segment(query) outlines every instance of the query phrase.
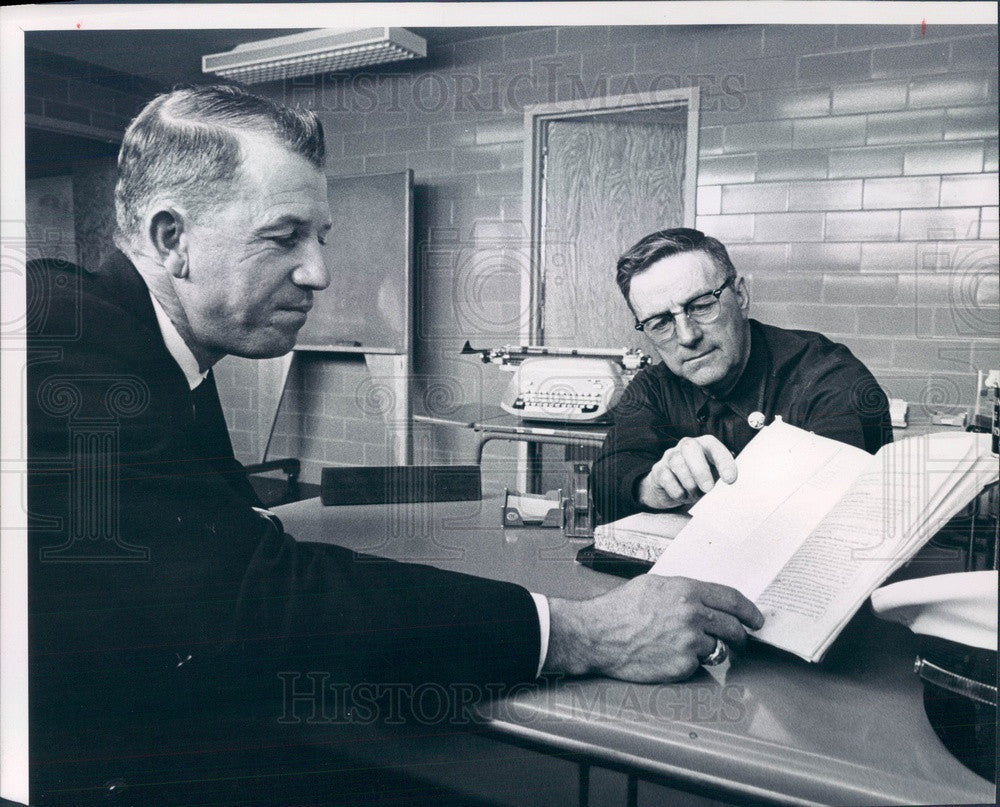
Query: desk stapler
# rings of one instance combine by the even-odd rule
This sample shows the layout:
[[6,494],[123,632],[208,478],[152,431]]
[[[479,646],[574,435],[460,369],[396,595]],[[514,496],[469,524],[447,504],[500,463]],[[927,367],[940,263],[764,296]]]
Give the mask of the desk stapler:
[[589,464],[584,463],[574,463],[569,480],[569,495],[564,497],[562,489],[552,490],[544,494],[531,494],[513,493],[505,488],[502,521],[504,527],[561,527],[568,538],[589,538],[593,537],[594,511],[589,489]]
[[644,366],[650,363],[650,357],[635,348],[609,349],[576,349],[526,345],[518,346],[508,345],[498,348],[476,349],[467,341],[461,352],[465,355],[480,354],[483,362],[496,364],[514,374],[499,404],[503,410],[524,419],[598,423],[605,420],[635,374]]
[[502,521],[504,527],[563,527],[563,502],[561,489],[550,491],[545,494],[514,493],[505,488]]

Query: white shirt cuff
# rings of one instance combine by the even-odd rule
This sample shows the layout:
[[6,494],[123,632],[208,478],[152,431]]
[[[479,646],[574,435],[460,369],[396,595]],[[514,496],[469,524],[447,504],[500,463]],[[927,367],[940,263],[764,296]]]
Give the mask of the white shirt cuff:
[[537,608],[540,628],[540,654],[536,677],[540,676],[546,661],[550,634],[550,610],[548,600],[546,596],[532,592],[530,592]]

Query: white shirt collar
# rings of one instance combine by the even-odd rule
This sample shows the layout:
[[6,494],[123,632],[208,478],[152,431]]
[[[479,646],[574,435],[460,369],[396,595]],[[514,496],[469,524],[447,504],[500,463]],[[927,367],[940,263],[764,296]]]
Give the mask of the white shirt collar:
[[166,346],[169,352],[183,372],[191,390],[193,390],[207,377],[208,371],[200,372],[197,360],[154,295],[150,292],[150,297],[153,305],[159,327]]

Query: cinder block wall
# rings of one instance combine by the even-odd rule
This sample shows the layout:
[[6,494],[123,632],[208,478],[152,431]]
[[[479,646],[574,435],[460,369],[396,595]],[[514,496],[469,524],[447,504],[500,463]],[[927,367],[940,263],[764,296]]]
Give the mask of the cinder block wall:
[[[870,366],[889,394],[912,402],[915,416],[930,406],[971,404],[976,369],[999,368],[997,270],[997,34],[991,27],[915,26],[560,27],[496,35],[434,48],[428,60],[352,76],[315,77],[266,89],[277,97],[319,110],[327,128],[331,170],[342,175],[414,169],[417,187],[416,214],[418,334],[416,354],[418,406],[446,415],[455,403],[496,402],[507,376],[457,355],[464,338],[488,345],[519,341],[516,322],[487,327],[474,315],[484,299],[463,299],[461,266],[426,259],[442,243],[487,259],[504,239],[517,248],[523,241],[521,179],[524,105],[698,84],[702,87],[697,224],[730,245],[735,264],[750,279],[755,317],[775,324],[821,331],[847,344]],[[284,408],[275,445],[317,463],[382,461],[385,441],[378,416],[364,413],[352,393],[366,382],[358,361],[310,359]],[[418,461],[460,461],[472,451],[471,436],[452,429],[418,431]],[[509,470],[512,455],[496,444],[486,456]],[[421,401],[427,378],[435,380],[434,394]],[[295,444],[300,425],[306,437]]]
[[89,127],[90,133],[96,137],[107,135],[113,138],[121,134],[137,111],[148,101],[151,95],[163,89],[155,82],[147,79],[28,46],[25,49],[25,110],[29,127],[35,119],[75,124],[74,131],[82,135],[88,131],[79,127]]
[[[457,353],[466,337],[483,346],[519,341],[516,300],[527,264],[521,181],[524,105],[694,85],[702,87],[697,225],[727,242],[738,268],[750,279],[755,316],[775,324],[819,330],[848,345],[869,365],[890,394],[909,400],[920,412],[929,406],[970,404],[976,369],[999,368],[997,271],[997,34],[992,27],[934,25],[920,26],[559,27],[516,32],[484,28],[482,38],[433,47],[428,59],[351,74],[312,77],[261,88],[275,98],[317,109],[326,124],[331,172],[344,175],[414,169],[416,184],[416,409],[447,416],[460,404],[495,404],[508,376]],[[270,455],[296,455],[305,461],[304,479],[316,479],[322,464],[383,463],[388,456],[386,432],[368,376],[358,358],[310,356],[292,373]],[[217,369],[238,456],[258,460],[270,425],[263,413],[278,395],[279,365],[227,359]],[[418,429],[416,461],[463,461],[471,457],[474,436],[451,428]],[[53,87],[29,86],[32,114],[64,114],[75,90],[52,68]],[[88,126],[127,106],[131,88],[121,85],[103,113],[97,100],[87,108]],[[487,466],[505,473],[514,465],[512,447],[494,442],[487,452]]]
[[[61,156],[56,164],[44,150],[34,153],[29,142],[27,171],[29,176],[36,171],[52,172],[60,170],[72,175],[78,263],[89,268],[98,266],[113,248],[113,193],[116,176],[116,145],[132,117],[151,97],[162,89],[156,82],[31,47],[25,46],[25,113],[27,126],[89,138],[89,145],[77,154]],[[31,163],[34,156],[39,164]],[[107,145],[96,145],[103,140]]]

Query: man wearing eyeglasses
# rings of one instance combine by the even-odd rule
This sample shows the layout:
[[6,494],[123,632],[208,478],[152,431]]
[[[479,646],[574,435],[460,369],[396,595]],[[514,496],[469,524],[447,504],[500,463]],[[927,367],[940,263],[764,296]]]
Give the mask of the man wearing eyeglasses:
[[722,242],[695,229],[675,228],[649,234],[618,260],[616,279],[641,331],[648,337],[663,361],[638,373],[613,413],[615,419],[592,473],[596,506],[606,521],[644,510],[666,510],[690,505],[721,480],[731,484],[737,477],[735,457],[761,428],[779,415],[785,422],[873,452],[892,439],[887,398],[870,372],[848,349],[817,333],[782,329],[749,319],[750,299],[745,279],[738,275]]

